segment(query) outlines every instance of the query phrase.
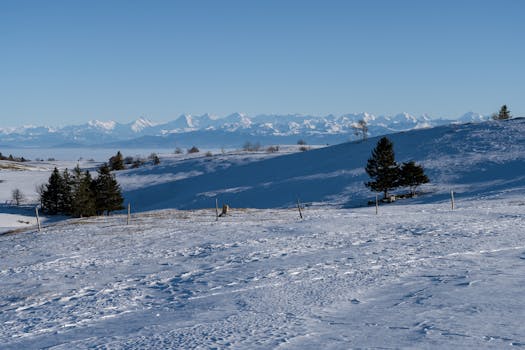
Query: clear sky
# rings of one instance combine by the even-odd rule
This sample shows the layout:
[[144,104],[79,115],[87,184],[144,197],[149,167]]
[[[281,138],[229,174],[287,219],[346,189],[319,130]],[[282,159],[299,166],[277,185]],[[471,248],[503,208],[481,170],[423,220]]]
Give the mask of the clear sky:
[[367,111],[376,114],[393,114],[404,112],[419,115],[426,113],[436,117],[456,117],[470,111],[488,114],[497,111],[502,104],[507,104],[514,116],[525,116],[525,1],[517,0],[413,0],[310,1],[306,0],[181,1],[57,0],[0,0],[0,127],[27,124],[63,125],[96,119],[128,122],[142,115],[159,122],[173,119],[181,113],[226,115],[235,112],[244,112],[252,115],[266,113],[338,114]]

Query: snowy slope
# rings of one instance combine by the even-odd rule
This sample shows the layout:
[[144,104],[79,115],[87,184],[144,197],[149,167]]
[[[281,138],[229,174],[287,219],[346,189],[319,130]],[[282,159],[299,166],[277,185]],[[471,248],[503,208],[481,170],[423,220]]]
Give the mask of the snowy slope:
[[41,234],[34,231],[0,237],[0,348],[5,349],[68,348],[157,349],[232,348],[239,349],[458,348],[500,348],[525,345],[524,311],[525,245],[523,241],[525,206],[523,189],[518,195],[504,195],[472,201],[459,201],[457,210],[451,211],[447,203],[384,206],[377,217],[372,208],[346,209],[305,209],[305,220],[299,220],[295,210],[234,210],[231,215],[216,222],[212,210],[182,212],[170,210],[134,215],[130,226],[125,226],[125,217],[77,219],[46,227]]
[[[362,185],[366,178],[363,167],[377,140],[345,144],[292,154],[228,153],[211,157],[179,155],[162,156],[161,165],[117,173],[134,212],[129,226],[124,215],[45,222],[42,233],[30,227],[15,234],[0,235],[0,349],[73,348],[150,349],[164,348],[179,349],[233,348],[237,349],[460,348],[500,348],[525,346],[525,300],[522,296],[525,285],[525,199],[525,119],[502,122],[448,126],[391,135],[399,161],[416,160],[425,166],[432,182],[424,196],[379,207],[379,216],[372,207],[360,206],[373,195]],[[166,208],[210,208],[216,198],[233,206],[231,214],[216,221],[214,209],[180,211]],[[31,182],[33,171],[1,173],[6,183]],[[302,221],[293,205],[298,195],[303,202],[315,202],[304,209]],[[452,211],[448,202],[448,190],[455,189],[457,209]],[[3,215],[17,215],[21,212],[8,212],[0,206]],[[273,209],[245,209],[241,207],[264,207]],[[157,207],[165,210],[143,212]]]
[[[375,196],[363,184],[369,179],[363,168],[377,142],[377,138],[372,138],[364,142],[354,142],[252,162],[239,164],[239,155],[192,158],[182,162],[166,159],[157,167],[119,172],[118,178],[123,187],[126,198],[138,211],[167,208],[205,208],[214,206],[215,198],[234,207],[272,208],[293,206],[298,197],[304,202],[326,203],[352,207],[364,205]],[[411,202],[438,201],[446,198],[450,190],[454,190],[459,197],[473,197],[500,191],[505,188],[525,188],[525,120],[517,119],[504,122],[490,122],[475,124],[454,125],[418,130],[390,135],[399,162],[413,160],[424,166],[432,184],[422,187],[428,194]],[[144,182],[141,177],[148,178]]]

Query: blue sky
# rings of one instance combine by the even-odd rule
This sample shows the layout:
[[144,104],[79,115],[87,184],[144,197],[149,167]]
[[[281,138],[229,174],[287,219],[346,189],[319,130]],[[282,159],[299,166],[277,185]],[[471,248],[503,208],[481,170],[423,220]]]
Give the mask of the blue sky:
[[271,1],[132,1],[53,1],[0,0],[0,126],[31,124],[62,125],[96,119],[126,122],[144,116],[156,121],[168,121],[182,113],[226,115],[235,112],[254,114],[270,113],[337,114],[366,111],[376,114],[392,114],[407,112],[417,115],[427,113],[436,117],[455,117],[469,111],[490,114],[506,103],[515,116],[525,116],[525,20],[525,1],[516,0],[364,1]]

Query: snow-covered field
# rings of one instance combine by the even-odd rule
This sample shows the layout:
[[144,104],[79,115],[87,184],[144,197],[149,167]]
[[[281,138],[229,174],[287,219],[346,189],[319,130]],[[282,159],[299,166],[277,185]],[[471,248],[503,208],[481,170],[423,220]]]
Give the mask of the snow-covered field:
[[[39,234],[34,227],[34,206],[16,208],[7,204],[12,188],[20,188],[33,204],[38,200],[34,187],[47,180],[53,166],[73,168],[77,162],[24,162],[25,169],[0,168],[0,233],[17,228],[13,233],[0,235],[0,349],[145,348],[345,349],[352,348],[488,348],[525,347],[525,156],[525,120],[442,127],[391,135],[398,161],[414,160],[423,164],[431,180],[421,197],[380,206],[378,216],[365,202],[375,196],[362,185],[367,178],[363,168],[377,139],[296,153],[289,149],[277,154],[234,152],[212,156],[161,154],[161,164],[117,172],[127,202],[132,202],[133,216],[129,226],[124,215],[66,220],[44,218],[44,228]],[[233,207],[231,214],[215,221],[214,198]],[[307,204],[302,221],[293,206],[297,197]],[[448,197],[451,189],[456,192],[457,210],[451,210]],[[81,167],[94,167],[96,163],[84,162]]]
[[345,209],[306,208],[303,221],[294,210],[234,210],[231,215],[216,221],[212,210],[185,211],[165,210],[134,215],[128,227],[124,216],[69,220],[47,227],[42,231],[0,236],[0,345],[4,349],[48,348],[59,349],[84,348],[262,348],[302,349],[393,348],[464,348],[525,346],[525,300],[522,295],[525,285],[525,200],[521,194],[461,202],[453,212],[447,203],[384,206],[377,217],[373,208]]

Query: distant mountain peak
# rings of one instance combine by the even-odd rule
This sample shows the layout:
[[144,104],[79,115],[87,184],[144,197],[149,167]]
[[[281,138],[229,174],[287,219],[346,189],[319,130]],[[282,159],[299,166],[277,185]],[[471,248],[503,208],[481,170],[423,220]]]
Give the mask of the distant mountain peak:
[[469,111],[457,119],[457,121],[461,123],[474,122],[480,122],[490,120],[490,116],[485,116],[481,114],[475,112]]
[[89,120],[87,124],[91,127],[99,129],[101,129],[109,131],[114,129],[117,123],[113,121],[105,121],[93,120]]
[[157,124],[149,120],[144,117],[141,117],[131,124],[131,129],[135,132],[140,132],[149,127],[152,127],[156,125]]
[[367,112],[321,116],[297,114],[275,115],[277,114],[250,116],[244,113],[236,112],[223,117],[209,114],[197,115],[183,114],[173,120],[163,123],[155,123],[143,116],[133,122],[122,124],[111,121],[92,120],[82,125],[73,125],[56,128],[31,126],[0,129],[0,144],[22,146],[50,146],[67,144],[98,145],[136,140],[134,145],[140,145],[141,137],[157,137],[176,136],[179,143],[190,138],[206,137],[185,142],[198,144],[204,142],[215,147],[248,141],[252,138],[273,143],[284,142],[296,142],[296,137],[315,140],[322,143],[341,142],[355,139],[354,128],[361,119],[367,122],[369,136],[381,135],[454,123],[481,122],[491,118],[474,112],[469,112],[454,120],[432,118],[427,115],[417,117],[405,112],[393,115],[375,115]]

